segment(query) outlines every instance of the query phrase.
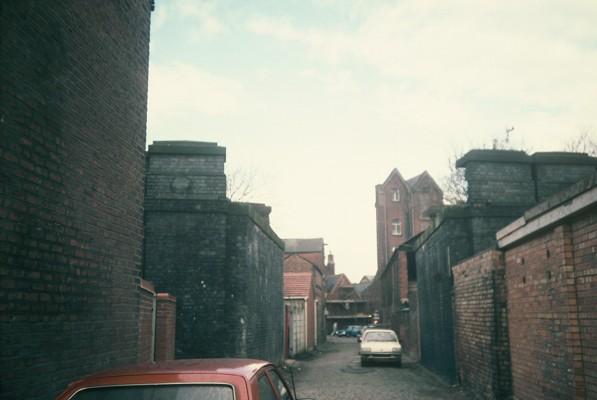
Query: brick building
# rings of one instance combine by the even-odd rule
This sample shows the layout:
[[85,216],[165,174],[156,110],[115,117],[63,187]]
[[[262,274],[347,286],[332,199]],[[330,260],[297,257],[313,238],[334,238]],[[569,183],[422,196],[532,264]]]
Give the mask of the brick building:
[[225,149],[214,143],[196,142],[156,142],[148,148],[146,165],[144,277],[177,297],[176,358],[211,357],[245,357],[266,359],[276,362],[282,359],[284,343],[283,322],[283,243],[269,225],[270,208],[262,204],[241,203],[231,202],[226,198]]
[[595,308],[597,300],[597,176],[593,175],[526,212],[518,219],[497,233],[498,247],[504,253],[509,335],[511,354],[512,389],[515,399],[597,399],[597,312]]
[[50,399],[71,381],[96,370],[137,361],[142,352],[138,348],[140,292],[138,288],[143,238],[143,188],[150,20],[150,0],[109,0],[94,2],[5,0],[0,5],[0,197],[0,397],[4,399]]
[[314,278],[312,272],[284,272],[284,301],[286,314],[285,327],[286,338],[285,339],[287,356],[293,357],[301,353],[314,350],[317,341],[316,316],[317,309],[314,297]]
[[[597,160],[584,154],[562,153],[537,153],[531,156],[523,152],[487,150],[472,150],[457,162],[457,166],[466,168],[465,174],[468,183],[469,197],[465,206],[446,207],[434,216],[434,225],[418,237],[400,247],[399,252],[405,252],[406,271],[414,271],[417,283],[420,336],[421,360],[424,365],[453,382],[459,379],[456,357],[453,298],[454,294],[454,280],[451,267],[480,252],[496,246],[495,234],[500,229],[520,216],[530,207],[554,193],[595,172]],[[500,300],[494,296],[496,306],[504,308]],[[399,263],[399,268],[403,268],[404,263]]]
[[441,205],[443,200],[443,192],[430,175],[426,171],[419,175],[407,180],[403,178],[397,169],[394,169],[382,184],[376,185],[375,191],[376,197],[375,205],[376,209],[377,247],[378,271],[386,266],[396,248],[412,236],[426,229],[430,224],[430,219],[424,212],[431,207]]
[[326,297],[324,287],[324,282],[325,278],[329,273],[334,271],[333,255],[328,255],[329,264],[325,264],[324,245],[324,240],[321,238],[301,238],[299,239],[284,239],[285,248],[284,263],[284,272],[308,272],[312,273],[313,283],[313,295],[315,311],[314,314],[314,332],[312,336],[314,338],[313,347],[324,342],[326,337],[325,320],[324,312],[326,304]]
[[[309,287],[309,291],[303,293],[307,299],[307,304],[308,308],[306,313],[307,317],[306,333],[307,335],[306,346],[306,350],[310,351],[325,340],[323,323],[324,323],[325,294],[323,288],[323,275],[319,267],[310,261],[295,253],[296,254],[286,254],[284,260],[284,277],[285,297],[290,294],[285,293],[288,288],[292,289],[297,287],[294,283],[305,286],[305,276],[309,276],[308,283]],[[302,275],[293,275],[298,273]]]
[[371,320],[367,301],[350,281],[346,275],[342,274],[333,275],[326,278],[326,329],[328,334],[333,333],[334,327],[337,329],[344,329],[350,325],[367,325]]

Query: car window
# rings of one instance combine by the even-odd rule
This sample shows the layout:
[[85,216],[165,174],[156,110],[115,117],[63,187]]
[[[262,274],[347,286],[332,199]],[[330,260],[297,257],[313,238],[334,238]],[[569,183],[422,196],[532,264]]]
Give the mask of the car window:
[[397,339],[396,335],[392,332],[366,332],[365,337],[362,339],[365,341],[369,341],[386,342],[390,341],[391,342],[397,341]]
[[259,388],[259,396],[260,400],[276,400],[276,396],[272,387],[266,375],[264,375],[259,378],[258,382]]
[[279,376],[277,372],[272,370],[272,371],[267,372],[270,377],[274,386],[275,386],[277,390],[280,395],[280,399],[283,400],[292,400],[292,397],[287,387],[280,376]]
[[85,389],[75,394],[71,399],[74,400],[234,400],[233,388],[227,385],[145,385],[133,386],[127,386],[96,388]]

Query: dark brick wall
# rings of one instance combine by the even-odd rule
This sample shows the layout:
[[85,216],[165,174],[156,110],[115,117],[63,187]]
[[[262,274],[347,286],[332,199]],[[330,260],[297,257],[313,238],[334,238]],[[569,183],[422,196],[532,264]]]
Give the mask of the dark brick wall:
[[421,246],[416,253],[417,282],[419,301],[421,360],[422,364],[452,382],[457,381],[455,359],[453,310],[453,292],[451,266],[468,257],[472,254],[472,246],[469,220],[461,218],[447,218],[438,229],[422,240]]
[[203,356],[230,355],[235,353],[235,343],[229,337],[231,326],[236,326],[235,316],[228,299],[237,291],[226,267],[226,214],[222,211],[226,205],[222,204],[219,213],[216,208],[212,213],[194,213],[190,210],[168,213],[150,206],[149,199],[146,205],[145,228],[145,248],[144,277],[155,283],[159,290],[171,293],[177,297],[176,340],[176,356],[186,358]]
[[239,305],[239,314],[237,320],[240,325],[241,341],[238,355],[251,358],[259,358],[277,362],[282,359],[283,341],[284,306],[283,299],[283,247],[258,225],[249,217],[247,206],[242,204],[233,203],[231,212],[236,215],[229,216],[227,237],[228,267],[231,271],[231,278],[237,280],[237,298],[232,300]]
[[225,177],[223,173],[225,149],[212,143],[190,142],[157,142],[149,147],[147,162],[148,169],[145,208],[145,244],[144,277],[152,281],[160,291],[166,291],[177,297],[176,340],[176,358],[213,357],[252,357],[280,361],[283,349],[283,310],[282,277],[283,243],[270,228],[267,214],[270,210],[262,205],[233,203],[225,198]]
[[158,361],[174,359],[175,348],[176,318],[176,297],[170,295],[166,293],[158,293],[156,298],[157,302],[156,327],[155,350],[155,360]]
[[489,250],[453,266],[455,307],[455,328],[458,371],[461,384],[467,389],[474,399],[508,399],[511,395],[511,377],[508,333],[504,259],[501,251]]
[[525,163],[487,162],[477,161],[467,163],[465,175],[468,185],[468,204],[480,204],[503,205],[509,206],[514,205],[520,205],[529,207],[535,204],[535,198],[534,185],[531,164]]
[[468,185],[468,203],[475,205],[516,206],[530,207],[582,179],[595,173],[597,166],[597,158],[578,153],[550,152],[544,152],[536,153],[530,156],[521,151],[499,150],[472,150],[457,161],[457,167],[466,168],[465,175]]
[[138,295],[137,289],[142,245],[143,164],[145,140],[150,2],[146,0],[107,0],[102,2],[6,0],[0,3],[0,206],[0,374],[0,397],[4,399],[49,399],[74,379],[98,369],[135,361],[137,357]]
[[594,165],[544,164],[536,164],[537,189],[538,201],[543,201],[553,194],[562,191],[582,178],[592,175],[596,170]]

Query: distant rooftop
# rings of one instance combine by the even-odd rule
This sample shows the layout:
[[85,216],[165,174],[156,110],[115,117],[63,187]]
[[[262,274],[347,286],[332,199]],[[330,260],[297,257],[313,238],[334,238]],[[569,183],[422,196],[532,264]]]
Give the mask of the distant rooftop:
[[310,296],[312,283],[312,275],[310,272],[304,273],[296,273],[286,272],[283,274],[284,278],[284,297],[306,297]]
[[286,253],[301,253],[322,252],[324,247],[324,243],[323,238],[312,238],[308,239],[284,239]]

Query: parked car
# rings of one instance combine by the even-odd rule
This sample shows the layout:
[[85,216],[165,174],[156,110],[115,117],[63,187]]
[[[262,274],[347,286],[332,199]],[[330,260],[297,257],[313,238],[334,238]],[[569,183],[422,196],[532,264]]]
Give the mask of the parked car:
[[56,400],[122,400],[145,399],[159,400],[174,399],[246,400],[267,400],[272,399],[295,400],[290,388],[274,365],[265,361],[246,359],[202,359],[198,360],[179,360],[145,364],[129,368],[114,369],[87,377],[72,383]]
[[365,366],[372,361],[380,361],[393,363],[397,366],[401,366],[401,345],[396,334],[393,330],[387,329],[370,328],[365,331],[360,339],[360,349],[359,353],[361,358],[361,365]]
[[346,330],[336,330],[333,334],[334,336],[343,337],[347,336]]
[[362,327],[359,325],[350,325],[352,326],[348,326],[346,330],[346,336],[357,337],[361,334]]

